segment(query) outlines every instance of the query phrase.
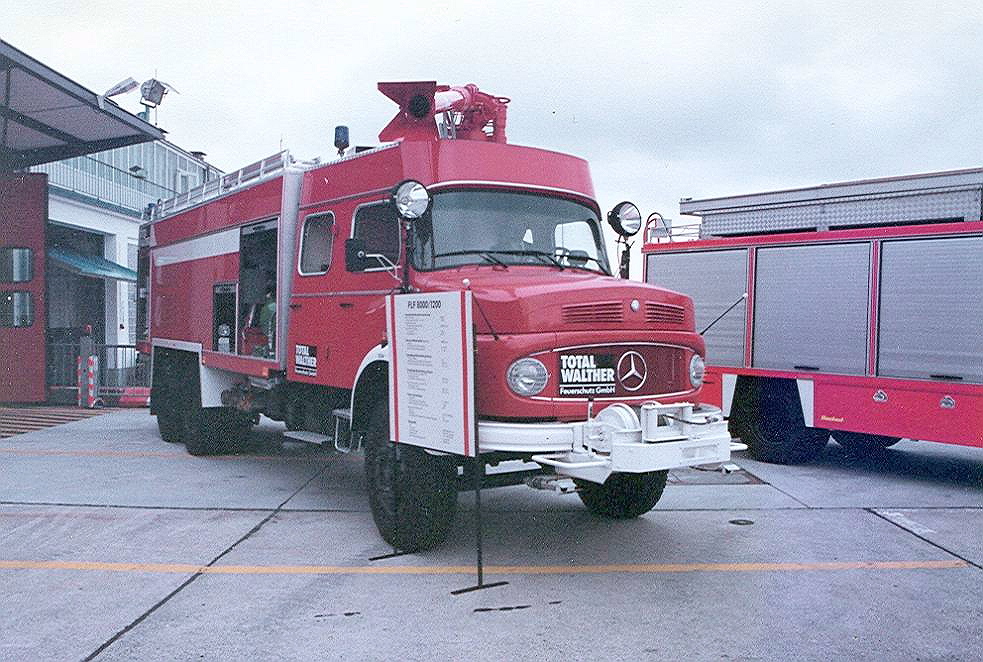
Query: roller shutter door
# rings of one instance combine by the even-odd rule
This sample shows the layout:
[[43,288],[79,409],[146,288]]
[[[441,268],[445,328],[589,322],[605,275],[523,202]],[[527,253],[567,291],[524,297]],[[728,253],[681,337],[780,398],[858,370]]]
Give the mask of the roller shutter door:
[[[694,301],[697,332],[702,330],[742,296],[746,290],[747,276],[747,249],[675,253],[657,253],[648,255],[646,279],[649,283],[689,295]],[[706,334],[707,362],[714,365],[744,366],[746,303],[742,302],[715,324]]]
[[755,368],[799,371],[813,369],[827,373],[865,375],[867,362],[870,246],[867,242],[844,244],[763,248],[757,251],[756,264],[753,352],[752,364]]
[[957,377],[968,382],[983,383],[983,237],[886,241],[882,246],[878,347],[879,351],[878,372],[883,376],[914,378]]

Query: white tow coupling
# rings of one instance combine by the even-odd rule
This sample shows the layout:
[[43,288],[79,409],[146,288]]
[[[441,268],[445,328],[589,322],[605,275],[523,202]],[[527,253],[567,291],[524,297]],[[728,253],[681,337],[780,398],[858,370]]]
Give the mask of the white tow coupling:
[[683,403],[665,405],[651,401],[636,409],[624,403],[612,404],[580,425],[570,452],[535,455],[532,460],[555,468],[558,474],[603,483],[612,472],[640,473],[729,461],[731,439],[721,411],[716,408]]

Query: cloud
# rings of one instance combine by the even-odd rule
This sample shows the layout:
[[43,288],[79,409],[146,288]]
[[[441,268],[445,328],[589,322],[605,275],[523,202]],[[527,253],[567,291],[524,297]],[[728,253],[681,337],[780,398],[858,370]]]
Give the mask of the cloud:
[[[677,217],[679,197],[707,197],[862,178],[980,165],[983,85],[983,9],[977,3],[853,2],[560,2],[353,3],[297,1],[288,3],[226,2],[172,2],[155,9],[119,2],[14,3],[5,9],[4,39],[98,92],[129,75],[141,80],[156,74],[182,91],[165,99],[157,117],[173,141],[187,149],[202,149],[217,166],[230,170],[277,151],[281,142],[300,157],[331,156],[334,124],[349,124],[355,144],[372,144],[396,108],[374,89],[376,81],[425,79],[454,84],[474,82],[488,92],[511,97],[508,132],[510,141],[573,153],[590,160],[603,208],[629,197],[643,209]],[[140,109],[132,98],[123,101],[131,111]]]

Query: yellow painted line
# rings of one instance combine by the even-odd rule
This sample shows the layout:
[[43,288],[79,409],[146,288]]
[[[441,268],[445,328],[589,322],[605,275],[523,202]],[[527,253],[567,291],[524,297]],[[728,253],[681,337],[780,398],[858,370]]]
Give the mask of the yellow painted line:
[[[626,573],[635,574],[654,574],[700,572],[783,572],[806,571],[883,570],[944,569],[967,568],[970,564],[961,560],[924,560],[920,561],[853,561],[819,562],[730,563],[630,564],[584,565],[546,565],[484,566],[484,573],[499,575],[545,575]],[[189,564],[64,561],[0,560],[0,569],[17,570],[61,570],[150,573],[261,575],[435,575],[472,574],[475,566],[398,566],[388,565],[366,566],[348,566],[224,565],[207,567]]]

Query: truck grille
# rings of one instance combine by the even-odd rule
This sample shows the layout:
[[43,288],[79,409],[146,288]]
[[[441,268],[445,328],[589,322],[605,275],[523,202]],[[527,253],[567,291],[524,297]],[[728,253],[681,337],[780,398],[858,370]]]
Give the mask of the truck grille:
[[683,326],[685,323],[685,309],[680,306],[658,303],[648,302],[645,306],[646,323],[666,326]]
[[621,301],[610,301],[585,304],[571,304],[562,307],[562,322],[571,324],[622,323],[624,318],[623,305]]

